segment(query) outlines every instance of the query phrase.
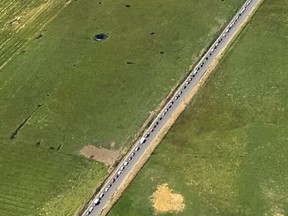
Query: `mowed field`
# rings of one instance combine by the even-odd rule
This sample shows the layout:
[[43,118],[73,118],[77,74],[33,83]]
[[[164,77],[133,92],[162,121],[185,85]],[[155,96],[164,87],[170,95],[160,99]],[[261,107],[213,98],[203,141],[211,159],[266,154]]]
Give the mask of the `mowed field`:
[[18,55],[25,53],[25,46],[33,39],[40,38],[42,35],[39,33],[44,27],[50,21],[66,6],[71,2],[69,1],[45,0],[1,0],[0,5],[0,70],[14,58]]
[[[243,1],[234,1],[186,0],[181,2],[174,0],[164,1],[111,1],[80,0],[72,2],[51,22],[40,31],[27,29],[27,35],[23,34],[24,43],[18,55],[10,55],[3,47],[3,52],[12,58],[0,71],[0,171],[1,175],[0,194],[0,215],[52,215],[72,215],[91,195],[95,187],[107,173],[109,166],[79,156],[79,151],[83,146],[92,145],[114,150],[123,149],[129,145],[134,135],[156,107],[188,69],[190,65],[196,62],[202,48],[207,47],[225,24],[233,15]],[[91,38],[97,33],[106,32],[109,37],[105,42],[96,42]],[[45,1],[23,1],[23,8],[26,3],[38,7]],[[14,33],[10,30],[4,31],[7,39],[17,37],[18,33]],[[18,40],[9,42],[11,49],[18,46]],[[9,5],[7,0],[5,8],[15,7],[16,3]],[[37,28],[37,24],[32,24],[31,28]],[[15,16],[5,17],[7,21]],[[10,25],[17,25],[17,20]]]
[[288,68],[287,55],[288,41],[287,14],[288,8],[287,1],[264,1],[259,10],[226,55],[218,68],[206,84],[198,93],[156,150],[145,166],[110,212],[109,216],[147,216],[154,215],[169,216],[173,215],[182,216],[206,215],[249,216],[261,215],[266,216],[281,216],[288,215],[288,93]]

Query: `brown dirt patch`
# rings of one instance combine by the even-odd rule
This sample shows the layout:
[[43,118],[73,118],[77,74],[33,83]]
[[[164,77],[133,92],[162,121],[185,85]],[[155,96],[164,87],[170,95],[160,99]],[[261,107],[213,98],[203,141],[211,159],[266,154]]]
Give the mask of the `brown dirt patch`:
[[89,145],[84,147],[79,151],[79,154],[90,159],[96,160],[103,163],[107,165],[113,165],[116,160],[118,159],[119,155],[120,154],[118,150],[109,150],[104,148],[100,148],[93,145]]
[[183,211],[185,207],[184,200],[183,196],[181,194],[173,193],[171,189],[169,188],[167,183],[158,186],[156,191],[152,194],[151,199],[152,204],[156,214],[160,213],[175,212],[181,212]]

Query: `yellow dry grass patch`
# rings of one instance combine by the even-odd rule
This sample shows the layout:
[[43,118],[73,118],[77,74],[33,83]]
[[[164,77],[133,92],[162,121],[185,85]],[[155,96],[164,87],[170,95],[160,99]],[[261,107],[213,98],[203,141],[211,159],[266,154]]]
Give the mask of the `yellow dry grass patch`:
[[165,183],[158,186],[156,191],[152,194],[151,199],[152,204],[154,208],[156,214],[160,213],[173,212],[181,212],[183,211],[185,207],[184,200],[183,196],[181,194],[173,193],[171,189],[169,187],[167,183]]

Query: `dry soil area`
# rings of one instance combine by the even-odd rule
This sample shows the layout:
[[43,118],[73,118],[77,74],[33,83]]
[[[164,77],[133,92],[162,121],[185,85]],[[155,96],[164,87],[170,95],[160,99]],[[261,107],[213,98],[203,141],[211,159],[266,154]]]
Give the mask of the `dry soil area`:
[[84,147],[79,151],[79,154],[90,159],[96,160],[103,163],[107,165],[113,165],[119,156],[119,151],[115,150],[109,150],[104,148],[100,148],[93,145],[88,145]]
[[163,183],[165,184],[158,185],[157,190],[152,194],[151,199],[152,205],[154,209],[156,214],[162,213],[173,212],[181,212],[183,211],[185,207],[184,200],[183,196],[181,194],[173,193],[173,192],[169,187],[167,183]]

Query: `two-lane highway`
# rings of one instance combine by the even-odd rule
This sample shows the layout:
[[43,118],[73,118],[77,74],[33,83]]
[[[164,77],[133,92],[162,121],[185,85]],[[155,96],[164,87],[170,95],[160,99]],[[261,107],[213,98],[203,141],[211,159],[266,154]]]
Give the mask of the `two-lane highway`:
[[133,147],[116,168],[105,183],[98,194],[94,197],[93,201],[85,211],[82,216],[92,215],[90,216],[96,216],[100,214],[102,210],[109,203],[115,192],[123,183],[125,179],[147,149],[149,145],[156,137],[159,132],[180,104],[183,104],[188,95],[195,87],[205,72],[209,67],[215,58],[219,56],[247,21],[250,16],[262,1],[263,0],[247,0],[224,30],[219,36],[194,68],[186,79],[178,89],[170,100],[164,107],[140,139],[135,144]]

